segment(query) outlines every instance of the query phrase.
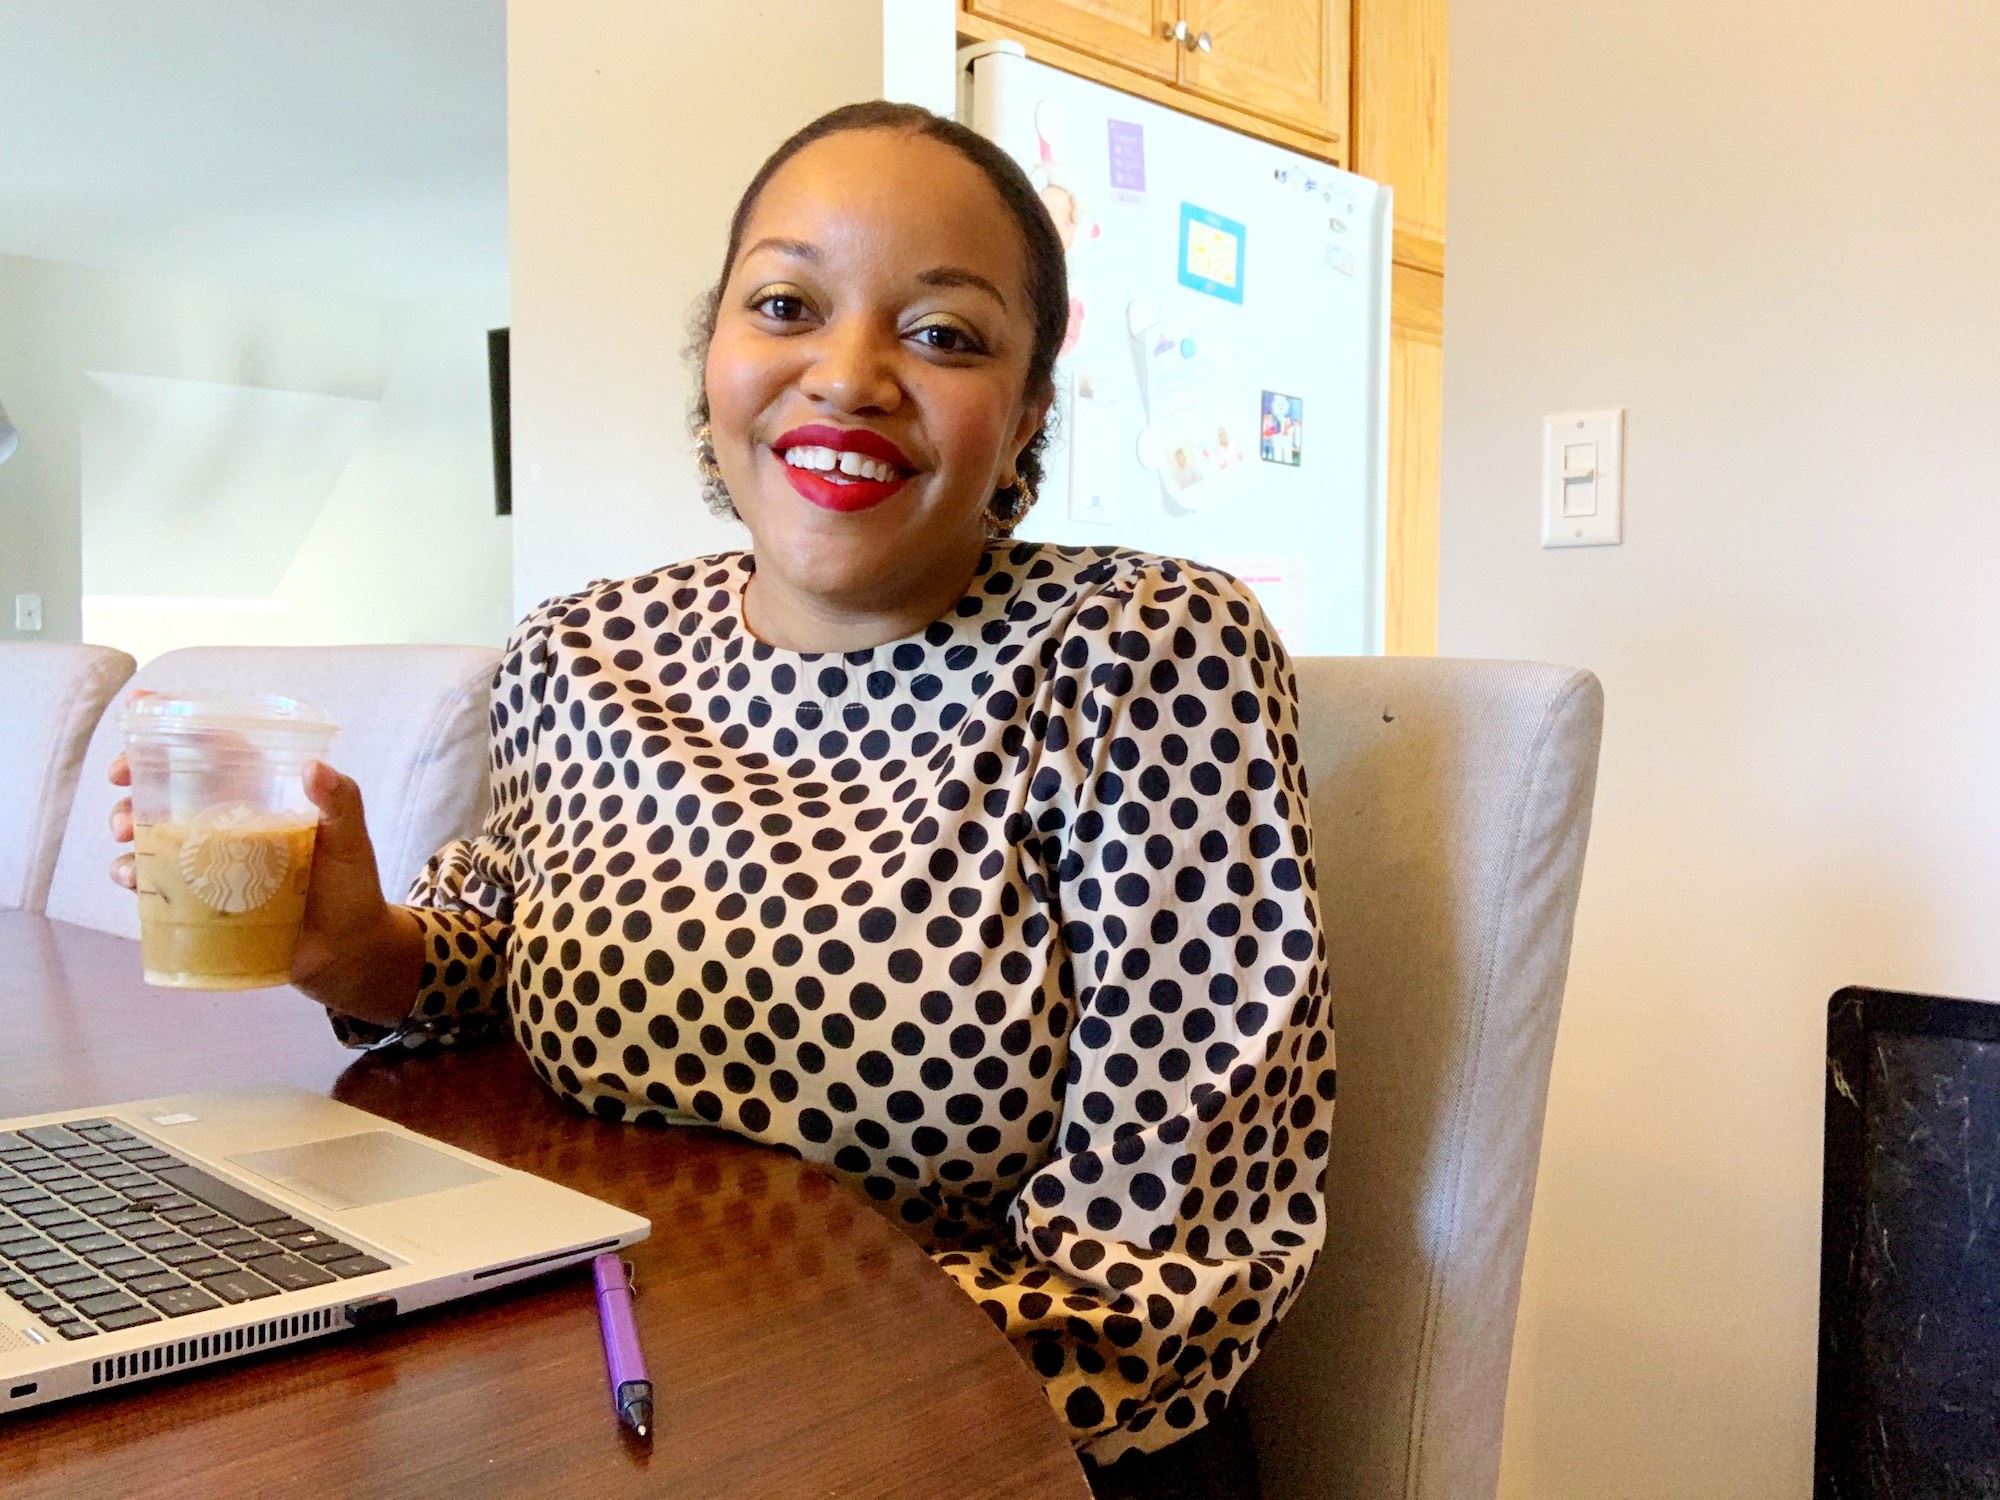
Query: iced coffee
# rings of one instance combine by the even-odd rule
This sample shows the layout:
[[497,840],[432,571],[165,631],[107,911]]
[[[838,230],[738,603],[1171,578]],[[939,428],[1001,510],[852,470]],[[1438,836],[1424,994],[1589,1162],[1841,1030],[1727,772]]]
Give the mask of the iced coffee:
[[316,824],[295,814],[265,814],[239,807],[213,810],[182,826],[169,822],[135,824],[135,850],[143,965],[147,982],[168,987],[211,989],[261,988],[285,984],[302,923]]
[[124,715],[132,799],[142,965],[147,983],[176,988],[233,991],[286,984],[305,911],[317,821],[316,811],[303,794],[302,773],[307,760],[324,756],[336,730],[325,716],[292,699],[225,699],[159,694],[135,700]]

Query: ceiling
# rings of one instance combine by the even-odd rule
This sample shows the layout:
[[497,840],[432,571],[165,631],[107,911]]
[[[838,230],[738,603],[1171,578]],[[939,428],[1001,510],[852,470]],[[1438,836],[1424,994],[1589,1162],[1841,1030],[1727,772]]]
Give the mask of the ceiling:
[[0,0],[0,252],[302,295],[390,301],[505,292],[506,268],[505,0]]

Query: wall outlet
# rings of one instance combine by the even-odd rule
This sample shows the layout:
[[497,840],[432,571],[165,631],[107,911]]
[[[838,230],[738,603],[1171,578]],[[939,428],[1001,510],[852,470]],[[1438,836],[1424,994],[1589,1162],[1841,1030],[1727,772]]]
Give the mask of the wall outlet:
[[43,607],[41,595],[34,593],[18,593],[14,601],[14,626],[16,630],[27,632],[40,631],[43,627]]

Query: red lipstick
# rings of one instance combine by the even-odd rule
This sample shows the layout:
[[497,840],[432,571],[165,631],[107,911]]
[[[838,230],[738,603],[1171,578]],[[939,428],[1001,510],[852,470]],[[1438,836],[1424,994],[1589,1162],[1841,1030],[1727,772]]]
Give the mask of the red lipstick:
[[[845,512],[863,511],[886,500],[904,486],[914,468],[909,459],[894,443],[879,434],[863,429],[847,429],[824,424],[809,424],[789,430],[770,445],[788,481],[803,498],[824,508]],[[905,471],[886,481],[843,475],[837,478],[823,472],[796,467],[784,461],[783,454],[797,447],[816,447],[857,454]]]

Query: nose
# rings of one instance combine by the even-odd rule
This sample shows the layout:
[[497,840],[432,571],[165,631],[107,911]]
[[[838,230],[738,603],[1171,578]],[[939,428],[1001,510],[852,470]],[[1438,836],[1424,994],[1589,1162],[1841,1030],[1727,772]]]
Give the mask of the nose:
[[894,367],[898,345],[892,330],[879,329],[868,319],[852,316],[831,321],[812,338],[811,358],[800,379],[800,391],[815,402],[843,412],[887,412],[899,405],[903,394]]

